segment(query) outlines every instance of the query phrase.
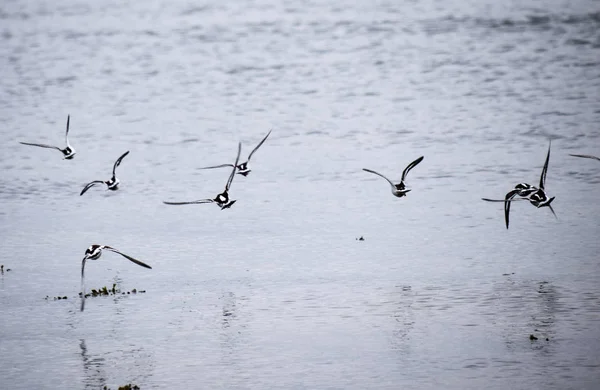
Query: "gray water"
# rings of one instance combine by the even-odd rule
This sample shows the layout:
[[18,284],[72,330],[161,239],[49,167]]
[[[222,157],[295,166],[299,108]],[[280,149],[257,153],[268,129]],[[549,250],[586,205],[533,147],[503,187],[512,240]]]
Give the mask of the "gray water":
[[[0,3],[0,232],[4,273],[0,278],[0,389],[96,389],[134,383],[145,389],[283,388],[288,389],[597,389],[600,378],[600,162],[572,157],[568,153],[600,154],[600,4],[595,1],[268,1],[193,2],[189,1],[6,1]],[[197,168],[232,161],[239,140],[244,158],[271,128],[274,132],[253,157],[253,173],[235,178],[231,190],[236,206],[222,212],[216,205],[165,206],[162,202],[210,198],[222,191],[229,171]],[[502,204],[482,202],[481,197],[501,198],[518,182],[537,184],[551,138],[552,149],[546,185],[558,217],[523,202],[512,205],[510,230],[505,229]],[[94,243],[110,245],[153,266],[149,271],[109,252],[86,265],[87,288],[117,285],[123,292],[137,288],[147,293],[90,298],[83,313],[79,311],[80,265],[86,248]],[[405,165],[422,155],[426,158],[408,175],[409,196],[395,199],[385,180],[361,171],[368,167],[398,180]],[[67,113],[71,115],[70,142],[78,150],[74,160],[63,160],[57,151],[20,145],[18,141],[62,144]],[[113,162],[126,150],[131,150],[117,171],[122,187],[114,193],[98,186],[78,196],[87,181],[109,179]]]

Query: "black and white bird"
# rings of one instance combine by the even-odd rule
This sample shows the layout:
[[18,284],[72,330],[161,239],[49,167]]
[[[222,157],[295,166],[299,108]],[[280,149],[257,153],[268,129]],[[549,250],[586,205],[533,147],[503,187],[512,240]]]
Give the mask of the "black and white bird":
[[106,245],[101,245],[93,244],[86,250],[85,255],[82,261],[81,276],[81,295],[82,299],[81,304],[81,311],[85,310],[84,309],[85,301],[85,285],[84,272],[87,259],[88,260],[96,260],[100,258],[102,254],[102,250],[106,250],[111,251],[120,255],[124,257],[132,262],[145,268],[152,269],[152,267],[119,251],[116,249]]
[[108,181],[104,181],[100,180],[90,182],[90,183],[86,184],[82,191],[81,190],[80,196],[84,194],[90,188],[97,184],[107,184],[107,190],[113,190],[111,191],[117,190],[120,183],[119,179],[116,176],[116,169],[120,164],[124,157],[128,155],[129,150],[122,155],[118,158],[113,167],[112,176]]
[[230,165],[233,168],[230,174],[227,182],[224,191],[216,196],[214,199],[203,199],[194,201],[184,202],[171,202],[163,201],[164,204],[171,205],[203,204],[204,203],[215,203],[223,210],[231,207],[237,200],[230,200],[229,194],[229,190],[233,179],[235,175],[241,151],[241,143],[239,143],[237,155],[234,164]]
[[588,155],[572,154],[568,154],[571,156],[583,158],[593,159],[598,160],[600,161],[600,157],[597,157],[592,155]]
[[[270,130],[264,138],[260,142],[251,152],[248,157],[246,161],[237,165],[237,173],[241,175],[246,176],[251,172],[251,170],[248,165],[252,156],[266,140],[270,135],[272,130]],[[210,169],[226,167],[232,167],[232,164],[223,164],[219,165],[200,168],[198,169]]]
[[70,115],[68,115],[65,138],[66,142],[66,146],[63,150],[59,147],[43,144],[20,142],[22,144],[31,146],[35,146],[45,148],[55,149],[59,151],[64,155],[63,159],[72,159],[76,153],[75,149],[70,145],[68,138],[70,119]]
[[363,168],[363,170],[367,172],[372,173],[381,177],[388,181],[391,186],[392,194],[397,197],[401,197],[406,196],[407,193],[411,191],[410,189],[406,189],[405,182],[406,177],[410,170],[420,163],[424,158],[424,156],[421,156],[409,164],[403,171],[400,183],[395,184],[389,179],[383,175],[375,171],[369,169]]
[[504,202],[504,207],[506,228],[509,229],[509,218],[511,203],[518,200],[527,200],[533,205],[538,208],[543,207],[548,207],[556,218],[556,214],[551,205],[551,204],[555,197],[548,197],[545,188],[546,177],[549,163],[551,143],[550,141],[548,152],[542,171],[540,179],[539,188],[526,183],[520,183],[515,186],[515,188],[507,193],[504,200],[499,200],[484,198],[482,200],[490,202]]

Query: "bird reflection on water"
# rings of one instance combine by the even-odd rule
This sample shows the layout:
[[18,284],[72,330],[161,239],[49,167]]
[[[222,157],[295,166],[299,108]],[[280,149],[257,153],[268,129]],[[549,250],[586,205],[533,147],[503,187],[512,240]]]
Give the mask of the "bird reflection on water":
[[[494,306],[489,306],[494,312],[505,313],[511,313],[502,318],[496,318],[495,324],[501,326],[507,349],[512,352],[516,350],[531,349],[538,350],[542,355],[549,353],[555,333],[556,314],[561,310],[560,295],[557,287],[551,281],[517,280],[515,276],[511,274],[505,276],[503,281],[495,285],[493,293],[497,298]],[[534,335],[538,340],[534,345],[529,342],[529,335]]]
[[392,318],[395,322],[390,341],[390,348],[398,352],[400,356],[406,356],[410,354],[411,350],[410,339],[410,335],[414,327],[415,321],[415,314],[413,310],[413,305],[416,293],[412,291],[412,287],[408,285],[396,286],[393,293],[395,299],[394,302],[395,308],[393,309]]
[[79,348],[80,346],[80,353],[83,365],[85,388],[88,389],[101,389],[107,384],[107,376],[104,369],[105,359],[101,357],[90,357],[88,351],[85,339],[80,339]]
[[243,346],[243,341],[245,336],[244,332],[246,325],[244,322],[244,318],[240,318],[238,298],[234,292],[224,292],[220,298],[222,302],[222,309],[220,321],[221,322],[220,341],[221,348],[220,348],[222,363],[234,370],[237,369],[240,357],[240,350]]

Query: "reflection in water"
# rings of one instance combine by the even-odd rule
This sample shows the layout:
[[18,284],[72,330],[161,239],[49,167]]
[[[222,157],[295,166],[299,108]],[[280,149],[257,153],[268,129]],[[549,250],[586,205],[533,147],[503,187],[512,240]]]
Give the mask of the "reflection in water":
[[244,354],[242,350],[245,336],[244,332],[247,327],[248,318],[240,313],[244,302],[247,298],[243,297],[239,297],[233,292],[226,292],[219,298],[222,302],[221,323],[221,330],[220,334],[221,344],[221,358],[224,364],[231,370],[238,371],[241,357]]
[[81,356],[83,364],[85,389],[100,389],[104,386],[111,387],[110,384],[127,383],[149,383],[154,369],[153,359],[149,353],[145,352],[144,348],[137,348],[121,349],[100,354],[102,357],[95,357],[89,354],[85,339],[80,339],[80,344]]
[[[129,348],[120,348],[108,351],[99,351],[94,358],[89,353],[85,340],[81,338],[80,343],[81,356],[83,363],[86,389],[100,389],[104,386],[112,387],[116,384],[123,383],[148,383],[153,374],[154,369],[153,354],[146,352],[143,347],[135,347],[128,342]],[[110,317],[110,321],[104,322],[105,340],[112,339],[116,341],[116,345],[123,345],[117,341],[123,340],[123,332],[127,327],[128,316],[131,312],[132,308],[122,304],[128,295],[117,294],[109,297],[96,297],[100,299],[113,301],[113,305],[97,305],[96,310],[105,312],[104,316]],[[123,282],[121,277],[115,276],[112,281],[116,286],[120,290]],[[75,318],[82,317],[78,309],[73,312]],[[116,367],[112,362],[119,362]],[[107,364],[110,360],[111,364]]]
[[[538,283],[536,299],[536,304],[531,314],[532,324],[533,330],[540,341],[549,341],[554,339],[555,333],[554,327],[556,320],[556,315],[559,309],[558,294],[555,286],[551,283],[546,281],[543,281]],[[546,353],[550,351],[547,343],[536,343],[537,349]]]
[[104,358],[91,358],[89,357],[85,340],[81,338],[80,343],[81,356],[83,364],[85,388],[88,389],[100,389],[106,385],[106,374],[104,371]]
[[415,317],[412,305],[414,302],[415,294],[412,290],[411,286],[396,286],[397,290],[393,292],[394,297],[393,301],[395,306],[393,309],[392,316],[395,322],[390,343],[392,349],[396,351],[402,356],[406,356],[410,354],[410,333],[414,326],[415,321]]
[[230,327],[235,320],[236,316],[236,304],[235,295],[232,291],[224,294],[221,298],[223,300],[222,315],[222,329],[226,329]]
[[[551,282],[545,281],[538,282],[532,281],[516,281],[512,275],[506,275],[505,279],[495,286],[496,303],[495,308],[495,322],[503,326],[503,332],[507,348],[512,352],[526,348],[541,351],[548,351],[548,341],[552,340],[555,333],[554,328],[556,315],[560,308],[557,289]],[[537,342],[531,343],[529,339],[530,334],[538,338]],[[497,313],[502,313],[502,317],[497,316]]]
[[239,340],[240,335],[236,328],[236,321],[238,314],[237,312],[236,297],[233,292],[226,292],[221,296],[222,304],[221,329],[220,335],[221,343],[221,355],[222,363],[231,369],[236,371],[238,370],[238,366],[236,357],[240,356],[239,349]]

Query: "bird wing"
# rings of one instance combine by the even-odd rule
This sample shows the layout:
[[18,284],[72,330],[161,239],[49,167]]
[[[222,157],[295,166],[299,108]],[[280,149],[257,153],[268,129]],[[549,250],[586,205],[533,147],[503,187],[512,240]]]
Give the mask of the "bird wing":
[[198,168],[199,169],[210,169],[226,167],[231,167],[234,165],[230,164],[222,164],[220,165],[213,166]]
[[588,155],[572,154],[568,154],[571,156],[579,157],[584,158],[595,159],[600,161],[600,157],[597,157],[592,155]]
[[98,180],[100,181],[93,181],[87,184],[86,185],[81,192],[80,195],[81,196],[90,188],[97,184],[103,184],[106,182]]
[[121,255],[122,256],[136,264],[149,269],[152,269],[152,267],[148,265],[143,262],[129,256],[121,252],[116,249],[109,246],[103,246],[100,248],[108,250]]
[[507,230],[509,226],[509,219],[510,207],[512,199],[518,194],[519,190],[515,189],[506,194],[505,198],[504,207],[505,215],[505,219]]
[[424,158],[424,156],[421,156],[409,164],[403,171],[401,181],[404,181],[406,177],[410,170],[420,163]]
[[69,127],[70,119],[70,115],[68,115],[65,138],[67,147],[71,147],[70,146],[68,139]]
[[202,199],[204,200],[200,200],[185,202],[171,202],[163,201],[164,204],[171,205],[180,205],[195,204],[212,203],[215,201],[212,199]]
[[548,204],[548,206],[555,217],[557,220],[558,218],[555,212],[550,204]]
[[249,162],[252,156],[266,140],[269,136],[270,135],[272,130],[270,130],[267,134],[261,141],[251,152],[248,157],[248,160]]
[[222,206],[221,205],[221,210],[227,209],[231,207],[234,203],[236,203],[237,200],[231,200],[230,202]]
[[115,176],[115,172],[117,167],[120,165],[123,158],[129,154],[129,151],[127,151],[117,159],[113,167],[113,179]]
[[547,171],[549,162],[550,154],[551,140],[549,146],[549,147],[547,155],[544,166],[543,167],[540,179],[540,186],[539,184],[540,189],[544,190]]
[[388,182],[392,187],[393,191],[395,188],[395,186],[393,182],[389,179],[383,175],[375,171],[369,169],[363,168],[363,170],[367,172],[372,173],[381,177],[388,181]]
[[87,258],[87,257],[88,256],[84,257],[82,261],[81,278],[81,304],[80,311],[84,311],[85,301],[85,289],[84,274],[84,270]]
[[[506,202],[506,199],[498,199],[480,198],[483,200],[489,202]],[[512,202],[517,201],[526,201],[529,199],[525,198],[519,198],[515,199],[511,199],[510,201]]]
[[19,142],[22,144],[31,146],[35,146],[39,147],[55,149],[61,151],[62,151],[62,149],[58,147],[44,144],[29,143],[23,142]]
[[234,162],[232,171],[227,182],[225,189],[225,191],[228,191],[236,172],[237,166],[238,164],[241,151],[241,142],[239,142],[238,145],[238,150],[235,162]]

